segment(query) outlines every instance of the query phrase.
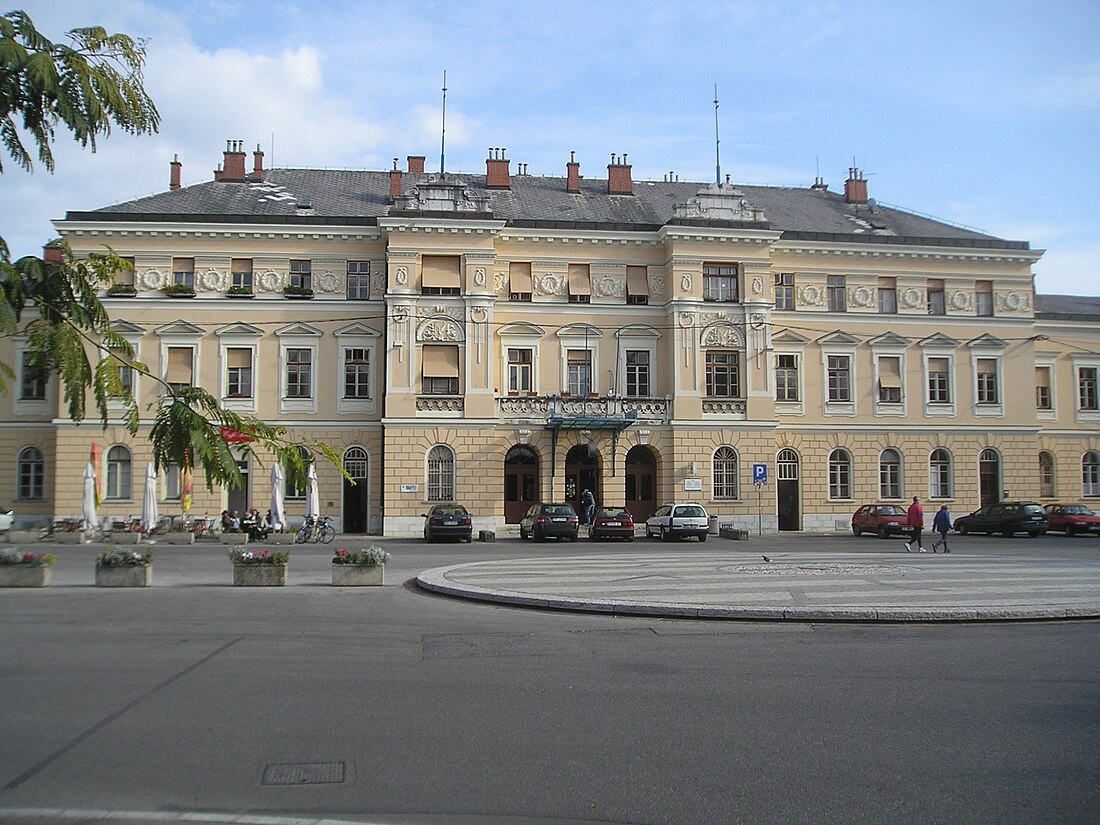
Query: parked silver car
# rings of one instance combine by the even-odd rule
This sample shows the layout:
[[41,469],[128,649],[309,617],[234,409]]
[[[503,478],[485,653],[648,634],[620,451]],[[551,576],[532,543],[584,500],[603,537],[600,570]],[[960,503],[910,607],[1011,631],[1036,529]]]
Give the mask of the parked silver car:
[[14,510],[8,509],[0,505],[0,532],[6,532],[12,529],[14,521]]
[[709,517],[706,511],[700,504],[690,504],[668,503],[658,508],[646,521],[646,537],[660,536],[664,541],[689,536],[696,536],[700,542],[706,541],[709,529]]

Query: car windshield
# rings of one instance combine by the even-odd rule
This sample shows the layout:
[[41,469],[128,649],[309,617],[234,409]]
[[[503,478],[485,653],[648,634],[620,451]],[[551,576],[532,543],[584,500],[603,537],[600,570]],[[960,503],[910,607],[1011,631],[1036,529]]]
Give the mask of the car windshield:
[[1037,504],[1027,504],[1022,507],[1023,512],[1027,514],[1045,514],[1045,510],[1041,506]]
[[[1067,514],[1082,515],[1095,515],[1095,513],[1089,508],[1083,505],[1071,505],[1063,508],[1063,512]],[[0,511],[4,508],[0,507]]]
[[899,507],[894,505],[886,505],[878,508],[878,515],[890,516],[893,515],[905,515],[905,511]]
[[696,505],[677,507],[676,515],[684,517],[705,517],[705,512],[702,507]]
[[465,515],[468,513],[462,505],[448,505],[446,506],[437,506],[433,508],[433,514],[438,515]]
[[598,515],[602,517],[619,517],[627,515],[625,508],[612,508],[603,508]]
[[545,513],[552,515],[570,515],[575,513],[570,505],[549,505],[545,507]]

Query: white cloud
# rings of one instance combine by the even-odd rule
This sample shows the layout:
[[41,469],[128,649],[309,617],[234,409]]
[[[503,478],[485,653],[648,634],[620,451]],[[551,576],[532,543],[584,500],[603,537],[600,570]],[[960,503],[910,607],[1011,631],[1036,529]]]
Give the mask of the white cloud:
[[1100,295],[1100,243],[1090,245],[1068,248],[1048,250],[1044,256],[1034,267],[1036,288],[1038,292],[1047,294]]

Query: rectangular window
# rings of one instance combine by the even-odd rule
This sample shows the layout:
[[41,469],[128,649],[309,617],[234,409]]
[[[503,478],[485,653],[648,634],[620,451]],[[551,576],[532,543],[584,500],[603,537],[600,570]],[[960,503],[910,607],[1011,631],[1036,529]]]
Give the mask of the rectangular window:
[[346,296],[348,300],[368,300],[370,296],[370,261],[348,261],[346,269]]
[[124,389],[132,393],[134,390],[134,382],[135,372],[133,368],[127,365],[127,357],[120,351],[112,349],[112,353],[118,357],[113,361],[118,370],[119,378],[121,384]]
[[423,255],[422,260],[421,294],[428,295],[459,295],[461,291],[461,257],[453,255],[449,256],[443,256]]
[[449,345],[425,345],[422,350],[422,381],[423,393],[429,395],[458,395],[460,371],[459,366],[459,347]]
[[827,356],[828,384],[828,402],[849,402],[851,398],[850,377],[850,356]]
[[1037,410],[1052,410],[1051,382],[1051,371],[1050,367],[1036,367],[1036,377],[1035,381],[1036,391],[1036,406]]
[[776,273],[774,277],[775,293],[775,310],[795,310],[794,291],[794,273]]
[[312,351],[307,348],[287,348],[286,353],[286,397],[299,399],[312,398]]
[[776,401],[799,401],[798,356],[794,354],[778,354],[776,358]]
[[311,260],[290,260],[289,277],[289,285],[294,288],[308,290],[312,290],[312,264]]
[[22,357],[21,382],[21,400],[46,400],[48,370],[31,365],[31,353],[23,352]]
[[740,398],[739,371],[739,353],[735,351],[726,352],[720,351],[707,351],[705,365],[706,373],[706,393],[708,397]]
[[846,311],[846,280],[845,276],[839,275],[831,275],[827,277],[827,283],[826,287],[827,295],[828,310],[834,312],[842,312]]
[[902,399],[901,361],[900,357],[893,356],[889,357],[883,357],[878,360],[879,388],[879,403],[900,403]]
[[977,404],[999,404],[997,365],[996,359],[980,358],[976,361]]
[[113,284],[132,286],[136,286],[136,280],[135,259],[132,257],[121,257],[122,267],[114,272],[112,279]]
[[370,349],[358,347],[349,347],[344,349],[344,391],[343,398],[348,399],[367,399],[371,398],[370,365]]
[[993,303],[993,290],[991,281],[977,281],[975,288],[975,296],[976,314],[979,316],[993,316],[994,312]]
[[167,347],[167,364],[165,380],[174,391],[193,386],[193,347]]
[[532,391],[533,351],[526,348],[508,348],[508,392],[513,393],[524,393]]
[[531,302],[533,290],[531,267],[530,262],[511,262],[509,266],[509,301]]
[[226,378],[227,396],[233,398],[252,398],[252,350],[248,348],[228,348],[226,352],[227,373]]
[[880,314],[897,314],[897,300],[896,279],[892,278],[880,278],[878,284],[878,310]]
[[568,264],[568,299],[570,303],[591,303],[591,289],[590,270],[588,265],[574,264]]
[[647,268],[643,266],[627,266],[627,304],[640,305],[648,304],[649,294],[649,288],[647,274]]
[[944,281],[942,280],[933,279],[928,281],[927,290],[927,299],[928,315],[941,316],[946,315],[946,307]]
[[1078,373],[1079,395],[1079,405],[1081,410],[1090,411],[1097,411],[1100,407],[1100,399],[1098,399],[1098,370],[1094,367],[1080,367]]
[[650,353],[646,350],[626,350],[626,396],[631,397],[650,397]]
[[185,286],[194,288],[194,258],[173,258],[173,266],[172,285]]
[[179,500],[181,497],[181,474],[179,465],[175,462],[170,462],[164,471],[165,476],[165,500]]
[[735,302],[739,301],[738,279],[739,269],[737,265],[703,265],[703,297],[705,301],[718,302]]
[[951,400],[950,395],[949,372],[949,359],[940,357],[928,358],[928,404],[949,404]]
[[592,377],[591,352],[587,350],[567,350],[567,372],[568,392],[572,395],[584,396],[592,391]]
[[253,263],[252,259],[231,259],[231,288],[238,290],[242,290],[253,291]]

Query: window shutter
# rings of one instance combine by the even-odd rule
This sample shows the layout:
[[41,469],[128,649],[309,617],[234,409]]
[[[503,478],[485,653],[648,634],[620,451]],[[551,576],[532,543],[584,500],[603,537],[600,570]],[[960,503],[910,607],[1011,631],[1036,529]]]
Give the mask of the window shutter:
[[569,292],[570,295],[591,295],[591,287],[589,269],[588,265],[569,264],[568,270]]
[[459,378],[459,351],[457,346],[428,345],[423,347],[422,356],[422,375],[426,377],[439,378]]
[[532,285],[531,263],[512,262],[509,266],[509,293],[529,293],[533,292]]
[[627,291],[629,295],[649,296],[649,288],[647,276],[647,268],[643,266],[627,266]]
[[434,256],[424,255],[422,259],[422,287],[431,288],[461,288],[461,258],[457,256]]
[[169,347],[168,352],[168,361],[166,375],[166,381],[170,384],[180,384],[189,386],[193,385],[192,377],[193,357],[193,350],[189,347]]

